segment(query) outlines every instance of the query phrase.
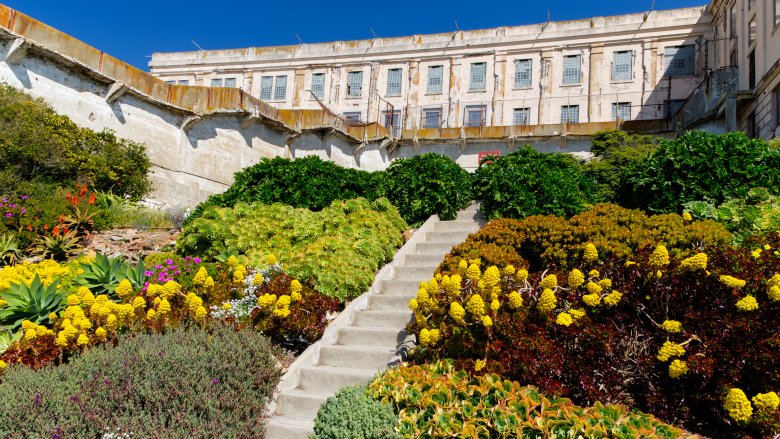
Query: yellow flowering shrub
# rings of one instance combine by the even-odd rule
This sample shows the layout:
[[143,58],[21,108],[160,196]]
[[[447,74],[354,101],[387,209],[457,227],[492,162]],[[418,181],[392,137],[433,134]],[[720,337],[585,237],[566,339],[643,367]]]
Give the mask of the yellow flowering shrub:
[[689,369],[686,362],[678,359],[675,359],[670,363],[669,368],[669,376],[672,378],[678,378],[683,375],[687,373]]
[[749,420],[753,413],[753,409],[750,402],[744,392],[740,389],[736,388],[731,388],[724,400],[723,406],[731,418],[739,422],[745,422]]
[[88,259],[82,258],[68,263],[59,263],[50,259],[44,260],[38,263],[31,263],[25,262],[18,264],[4,267],[0,272],[0,291],[9,290],[12,283],[25,283],[28,287],[37,273],[43,285],[47,286],[59,278],[59,287],[67,291],[71,288],[73,279],[84,271],[79,265]]

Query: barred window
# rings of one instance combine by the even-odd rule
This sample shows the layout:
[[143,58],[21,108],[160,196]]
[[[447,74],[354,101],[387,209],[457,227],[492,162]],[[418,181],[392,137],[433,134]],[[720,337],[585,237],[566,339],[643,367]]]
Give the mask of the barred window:
[[391,111],[393,112],[385,111],[384,114],[384,126],[387,128],[392,129],[392,133],[394,138],[399,138],[401,133],[401,111]]
[[524,59],[520,60],[515,60],[515,71],[514,88],[530,88],[532,85],[532,59]]
[[324,99],[325,73],[313,73],[311,81],[311,93],[319,99]]
[[632,79],[633,74],[632,70],[633,58],[633,51],[618,51],[613,53],[612,74],[612,81],[627,81]]
[[236,88],[236,78],[225,78],[224,83],[224,87]]
[[345,112],[344,115],[348,124],[357,124],[361,123],[361,112]]
[[443,73],[443,66],[440,65],[436,66],[428,66],[428,78],[427,93],[442,93]]
[[271,100],[272,96],[273,84],[273,76],[261,76],[260,99],[265,101]]
[[394,69],[388,69],[387,95],[401,95],[402,75],[402,69],[398,68]]
[[440,108],[436,108],[432,109],[422,109],[422,128],[439,128],[441,125],[442,116],[442,112]]
[[670,46],[664,48],[664,56],[665,76],[691,76],[695,74],[695,45],[683,45],[679,46]]
[[563,84],[579,84],[581,75],[581,55],[570,55],[568,56],[564,56],[563,63]]
[[222,87],[223,80],[220,78],[218,79],[211,79],[211,87]]
[[167,80],[166,83],[170,85],[174,85],[176,84],[176,80]]
[[189,80],[179,80],[178,83],[178,85],[182,85],[186,86],[189,85]]
[[631,110],[632,106],[631,102],[618,102],[616,103],[612,103],[612,120],[617,120],[626,121],[631,120]]
[[464,119],[464,125],[468,127],[479,127],[485,125],[486,113],[486,106],[482,105],[478,105],[476,106],[468,106],[465,108]]
[[281,101],[286,99],[287,79],[287,75],[280,75],[275,77],[274,100]]
[[470,84],[469,91],[482,91],[486,89],[486,63],[471,63],[471,69]]
[[561,123],[566,124],[575,123],[579,123],[579,105],[566,105],[561,107]]
[[530,125],[530,108],[513,108],[513,125]]
[[666,116],[668,118],[670,118],[676,114],[683,105],[685,103],[685,99],[677,99],[675,100],[665,100]]
[[358,97],[362,96],[363,71],[355,71],[353,72],[348,72],[347,83],[347,96],[354,97]]

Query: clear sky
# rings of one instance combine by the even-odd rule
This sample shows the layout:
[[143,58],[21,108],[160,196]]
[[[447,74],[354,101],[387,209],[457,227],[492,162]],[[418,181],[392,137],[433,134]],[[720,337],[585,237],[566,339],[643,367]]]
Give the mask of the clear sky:
[[370,38],[374,35],[385,37],[454,31],[457,25],[464,30],[547,22],[548,9],[552,20],[557,21],[647,11],[654,2],[654,9],[669,9],[707,4],[707,0],[591,0],[516,0],[511,2],[418,0],[414,1],[373,0],[365,2],[341,0],[337,1],[283,0],[219,1],[186,0],[153,2],[146,0],[127,1],[119,0],[0,0],[7,5],[71,35],[97,48],[145,70],[150,56],[154,52],[198,50],[193,41],[206,50],[258,46],[298,44],[296,34],[306,43]]

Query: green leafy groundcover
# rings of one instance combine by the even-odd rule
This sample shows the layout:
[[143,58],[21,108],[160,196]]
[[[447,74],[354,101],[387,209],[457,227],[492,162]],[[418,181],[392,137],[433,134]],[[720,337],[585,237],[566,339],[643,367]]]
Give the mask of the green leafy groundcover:
[[741,245],[752,236],[758,234],[764,234],[780,230],[780,196],[771,195],[766,188],[752,188],[745,197],[732,198],[718,206],[712,204],[705,201],[695,201],[684,204],[685,208],[695,219],[712,219],[722,224],[735,235],[735,243]]
[[245,255],[258,263],[270,252],[284,262],[288,274],[309,284],[325,295],[343,300],[359,296],[370,287],[376,270],[392,259],[395,252],[403,243],[402,233],[408,226],[387,199],[381,198],[371,202],[359,197],[353,200],[335,201],[328,207],[318,212],[281,204],[239,203],[233,208],[209,207],[186,227],[176,243],[179,254],[197,254],[204,258],[214,258],[227,251],[233,250]]
[[475,198],[482,200],[481,210],[489,219],[502,218],[524,218],[528,216],[552,214],[567,217],[578,213],[595,200],[595,183],[582,173],[576,160],[569,155],[558,153],[553,154],[537,152],[528,145],[509,155],[491,159],[491,164],[485,163],[475,172],[473,190]]
[[280,373],[269,339],[251,329],[236,331],[233,327],[216,327],[209,331],[197,328],[178,328],[163,334],[137,334],[124,336],[116,346],[103,345],[88,350],[65,365],[47,367],[36,371],[24,366],[8,366],[0,380],[0,438],[96,438],[100,437],[175,438],[206,437],[262,437],[263,425],[261,421],[267,401],[279,379]]

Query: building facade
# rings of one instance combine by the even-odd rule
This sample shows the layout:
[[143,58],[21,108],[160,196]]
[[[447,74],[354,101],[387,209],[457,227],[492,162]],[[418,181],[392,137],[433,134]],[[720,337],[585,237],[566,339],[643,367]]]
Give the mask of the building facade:
[[388,127],[396,139],[404,130],[492,126],[570,124],[615,121],[670,119],[704,80],[716,54],[709,50],[714,37],[711,13],[706,6],[618,16],[451,33],[289,46],[153,54],[150,64],[152,74],[172,84],[239,88],[279,109],[325,109],[355,124],[377,122]]

